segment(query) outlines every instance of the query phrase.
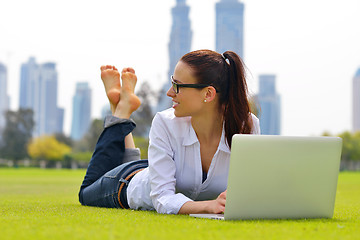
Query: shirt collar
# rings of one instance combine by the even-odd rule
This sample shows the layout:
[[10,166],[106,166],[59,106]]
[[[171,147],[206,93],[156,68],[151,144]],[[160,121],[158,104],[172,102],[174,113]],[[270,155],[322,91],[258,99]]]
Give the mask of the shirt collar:
[[228,145],[225,137],[225,133],[224,126],[223,126],[221,138],[219,145],[218,149],[219,147],[219,151],[220,150],[222,151],[230,154],[231,151]]
[[189,122],[189,127],[187,133],[184,134],[184,138],[183,143],[184,146],[189,146],[197,142],[199,142],[195,132],[191,124],[191,122]]
[[[192,126],[190,122],[189,124],[189,128],[186,134],[184,134],[183,146],[189,146],[196,143],[197,142],[199,142],[197,137],[195,131]],[[226,142],[224,126],[223,125],[222,133],[218,149],[224,152],[229,153],[231,152],[229,147]]]

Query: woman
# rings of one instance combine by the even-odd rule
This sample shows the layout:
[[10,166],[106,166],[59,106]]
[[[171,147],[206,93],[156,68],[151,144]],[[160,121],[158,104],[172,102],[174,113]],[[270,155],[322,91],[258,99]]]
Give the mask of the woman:
[[122,70],[122,87],[117,69],[112,66],[103,66],[101,70],[106,92],[109,99],[113,116],[105,119],[105,129],[100,137],[79,193],[80,202],[84,205],[127,208],[147,210],[155,210],[160,213],[175,214],[206,213],[221,213],[225,210],[227,180],[232,136],[237,133],[248,134],[260,134],[259,121],[250,111],[244,65],[236,53],[229,51],[221,54],[208,50],[199,50],[184,55],[177,64],[172,79],[172,86],[166,94],[173,99],[173,107],[157,114],[154,118],[150,132],[149,160],[131,161],[139,158],[131,134],[135,125],[129,118],[132,112],[139,108],[140,102],[134,93],[136,78],[134,70],[130,68]]

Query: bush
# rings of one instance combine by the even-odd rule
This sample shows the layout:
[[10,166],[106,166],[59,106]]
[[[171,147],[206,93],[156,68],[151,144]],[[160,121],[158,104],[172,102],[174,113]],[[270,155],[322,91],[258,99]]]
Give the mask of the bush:
[[138,148],[140,148],[141,154],[141,159],[148,159],[148,152],[149,140],[148,138],[138,137],[134,137],[135,146]]

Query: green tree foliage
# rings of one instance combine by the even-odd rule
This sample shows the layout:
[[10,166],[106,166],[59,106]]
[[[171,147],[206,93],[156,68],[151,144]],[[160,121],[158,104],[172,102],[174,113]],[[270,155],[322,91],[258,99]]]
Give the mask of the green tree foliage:
[[3,144],[0,152],[2,157],[16,161],[28,157],[27,150],[27,145],[32,136],[33,128],[34,128],[33,111],[30,109],[21,109],[17,111],[6,111],[6,125],[3,132],[2,136]]
[[[350,131],[346,131],[342,133],[337,135],[338,137],[342,138],[343,143],[342,150],[342,154],[341,159],[346,161],[350,160],[351,161],[360,161],[360,131],[354,133],[348,132]],[[330,132],[325,132],[321,135],[324,136],[333,136]]]
[[40,136],[42,137],[35,138],[29,143],[28,148],[28,152],[31,158],[34,159],[40,160],[59,161],[64,160],[64,157],[71,152],[71,148],[67,145],[56,140],[57,139],[53,136]]
[[57,133],[55,134],[54,135],[54,136],[58,142],[63,143],[71,147],[73,147],[73,140],[72,138],[67,136],[63,133]]
[[342,160],[347,160],[360,161],[360,132],[353,133],[353,134],[349,132],[345,132],[338,135],[338,136],[342,138],[343,142],[342,155]]
[[93,152],[95,148],[97,141],[103,130],[103,120],[99,119],[94,119],[91,124],[91,125],[88,130],[84,137],[80,140],[74,143],[73,151],[76,152]]
[[141,159],[148,159],[148,152],[149,140],[148,138],[140,137],[136,137],[135,135],[134,140],[135,146],[140,149],[141,155]]
[[73,152],[68,155],[67,155],[70,159],[75,161],[77,162],[81,162],[86,163],[90,162],[93,152]]

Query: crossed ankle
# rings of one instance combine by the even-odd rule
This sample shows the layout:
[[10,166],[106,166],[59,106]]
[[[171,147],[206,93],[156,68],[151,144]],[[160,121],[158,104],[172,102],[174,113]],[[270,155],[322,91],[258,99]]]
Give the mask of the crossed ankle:
[[131,119],[119,118],[115,116],[111,115],[109,115],[105,117],[104,124],[104,128],[107,128],[117,124],[126,123],[131,122],[135,124],[135,122]]

